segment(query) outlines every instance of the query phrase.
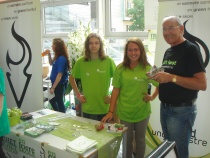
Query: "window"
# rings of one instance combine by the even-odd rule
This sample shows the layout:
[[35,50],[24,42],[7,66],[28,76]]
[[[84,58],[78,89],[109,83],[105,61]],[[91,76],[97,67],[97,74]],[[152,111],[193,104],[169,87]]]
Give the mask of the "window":
[[[145,22],[144,24],[144,0],[107,0],[106,2],[105,0],[106,9],[106,13],[105,20],[106,18],[105,25],[105,33],[107,37],[112,37],[116,36],[125,38],[129,37],[133,37],[137,35],[143,39],[148,37],[148,32],[143,30],[140,31],[140,24],[139,26],[135,25],[135,23],[136,20],[142,19],[141,25],[144,29]],[[142,15],[137,15],[139,16],[135,17],[136,14],[139,14],[139,12],[131,12],[131,9],[137,8],[140,6],[142,10],[142,12],[141,10]],[[137,27],[131,31],[129,30],[131,25],[134,25]],[[115,32],[113,32],[111,28],[115,28]],[[141,3],[141,5],[136,5],[134,4],[139,4],[137,3]]]
[[88,24],[92,19],[92,24],[93,30],[96,26],[95,25],[96,19],[95,14],[91,14],[91,5],[92,3],[86,2],[88,3],[76,4],[64,5],[60,6],[46,7],[44,9],[44,28],[45,34],[65,33],[66,33],[74,31],[78,26],[80,23],[81,22],[85,23],[83,24]]
[[[107,54],[111,56],[117,64],[123,60],[123,56],[125,43],[127,38],[134,37],[139,37],[144,42],[145,48],[147,52],[147,56],[150,63],[152,65],[154,64],[155,42],[151,40],[150,36],[156,36],[156,31],[157,21],[157,10],[158,2],[155,0],[145,1],[147,0],[105,0],[105,35],[108,40],[108,45]],[[136,9],[142,11],[136,12],[131,9]],[[140,20],[139,23],[135,24],[135,20]]]
[[[121,38],[111,38],[108,40],[107,47],[107,55],[109,56],[115,61],[116,65],[117,65],[123,61],[124,53],[124,48],[126,41],[126,39],[125,38],[119,39]],[[148,40],[143,40],[143,42],[149,63],[152,65],[154,64],[154,54],[155,56],[154,52],[151,47],[154,47],[153,43]]]
[[91,28],[92,30],[96,29],[96,28],[98,24],[96,15],[96,0],[95,1],[89,0],[83,1],[85,0],[77,0],[76,2],[72,1],[62,1],[56,0],[58,1],[42,1],[42,28],[43,46],[43,50],[48,49],[49,49],[49,44],[51,49],[51,47],[52,39],[56,37],[60,37],[64,39],[66,41],[68,41],[68,33],[75,31],[79,26],[81,22],[84,25],[88,25],[89,22],[91,22]]
[[127,3],[127,9],[131,9],[132,7],[132,3],[133,2],[129,1]]
[[[103,33],[107,40],[107,54],[113,58],[117,64],[122,61],[124,49],[124,45],[127,38],[132,37],[138,37],[143,40],[146,48],[150,53],[149,59],[153,65],[154,57],[154,50],[155,44],[148,44],[149,30],[156,29],[157,23],[157,10],[158,2],[155,0],[145,1],[147,0],[105,0],[107,1],[99,0],[45,0],[41,0],[42,8],[42,28],[43,46],[43,50],[48,49],[51,45],[52,39],[56,37],[60,37],[67,41],[68,41],[68,33],[73,31],[78,27],[81,21],[86,26],[91,20],[91,26],[92,30],[96,29]],[[142,9],[141,16],[134,17],[134,14],[128,14],[128,11],[136,7],[139,2]],[[139,30],[131,29],[131,27],[135,20],[135,18],[138,19],[143,18],[141,25],[143,29]]]

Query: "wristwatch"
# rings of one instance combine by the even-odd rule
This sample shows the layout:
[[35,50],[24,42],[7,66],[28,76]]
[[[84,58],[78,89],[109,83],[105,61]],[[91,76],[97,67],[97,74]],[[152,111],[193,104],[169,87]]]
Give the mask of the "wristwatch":
[[177,80],[177,76],[175,75],[172,80],[174,84]]

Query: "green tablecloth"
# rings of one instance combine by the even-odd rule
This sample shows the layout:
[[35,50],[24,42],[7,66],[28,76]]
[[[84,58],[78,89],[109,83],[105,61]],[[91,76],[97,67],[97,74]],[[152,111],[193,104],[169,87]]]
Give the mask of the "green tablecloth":
[[[107,128],[100,131],[96,131],[95,129],[95,125],[92,123],[87,121],[85,122],[78,121],[74,119],[70,118],[62,118],[55,121],[56,122],[60,123],[60,125],[55,127],[57,128],[49,133],[51,134],[67,140],[71,141],[82,135],[90,139],[96,140],[99,143],[95,146],[98,150],[98,157],[101,158],[108,158],[106,157],[112,158],[116,158],[117,155],[119,150],[122,138],[122,135],[120,134],[111,133],[107,132]],[[45,116],[38,119],[36,119],[40,122],[49,122],[50,119],[58,116],[57,114],[53,114],[51,115]]]

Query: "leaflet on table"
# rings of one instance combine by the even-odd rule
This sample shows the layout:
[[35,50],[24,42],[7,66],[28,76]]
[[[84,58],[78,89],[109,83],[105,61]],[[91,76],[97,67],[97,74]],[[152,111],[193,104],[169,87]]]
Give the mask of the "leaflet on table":
[[34,127],[27,129],[24,131],[24,134],[29,136],[36,137],[37,137],[45,132],[45,130]]
[[74,152],[80,154],[84,153],[86,151],[91,148],[95,146],[98,142],[97,142],[94,140],[88,138],[82,135],[82,136],[79,137],[70,142],[66,145],[66,150],[72,152]]
[[54,126],[49,124],[50,123],[40,123],[36,125],[36,128],[42,129],[46,131],[47,132],[49,132],[55,129],[55,127]]
[[37,111],[29,113],[32,114],[34,119],[42,117],[46,115],[48,115],[57,113],[58,112],[51,110],[47,109],[44,109]]

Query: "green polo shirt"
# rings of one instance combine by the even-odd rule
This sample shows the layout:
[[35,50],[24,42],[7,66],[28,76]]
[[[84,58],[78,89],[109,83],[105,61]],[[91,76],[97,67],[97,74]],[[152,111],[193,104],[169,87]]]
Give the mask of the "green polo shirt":
[[72,73],[73,77],[76,78],[80,78],[82,83],[83,93],[86,98],[86,103],[82,103],[82,111],[89,114],[105,114],[108,112],[109,108],[109,104],[105,104],[104,101],[104,97],[105,97],[110,94],[109,93],[110,82],[115,70],[116,66],[114,62],[111,58],[107,57],[106,58],[105,60],[95,59],[97,60],[84,61],[84,57],[80,57],[82,58],[78,59],[73,68]]
[[159,84],[153,80],[148,80],[148,75],[147,77],[146,72],[150,72],[151,66],[147,65],[145,70],[141,65],[139,65],[133,69],[123,68],[122,66],[118,66],[115,72],[113,79],[112,85],[117,88],[120,88],[120,93],[118,97],[117,108],[117,114],[121,120],[123,120],[129,122],[137,122],[145,119],[150,115],[151,111],[150,102],[147,102],[147,103],[143,100],[144,94],[148,92],[148,84],[151,83],[155,86],[158,86]]

